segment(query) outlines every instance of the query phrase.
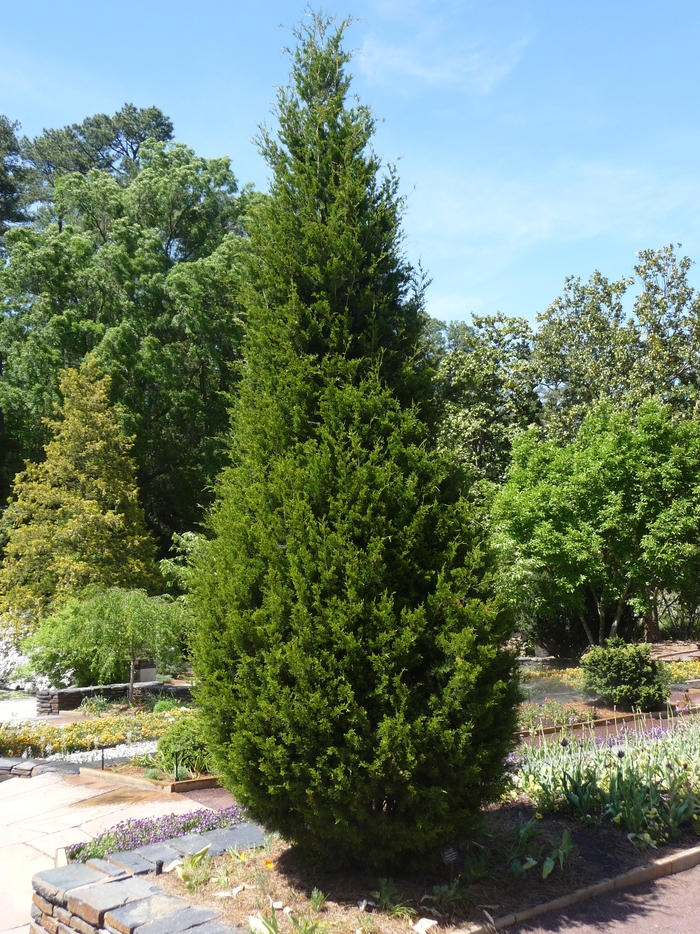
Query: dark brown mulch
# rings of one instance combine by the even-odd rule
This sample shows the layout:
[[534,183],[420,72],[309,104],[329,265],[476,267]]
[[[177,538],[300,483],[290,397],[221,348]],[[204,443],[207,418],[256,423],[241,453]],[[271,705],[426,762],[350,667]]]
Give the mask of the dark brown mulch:
[[[624,832],[605,824],[586,827],[565,816],[549,815],[535,823],[540,831],[527,852],[538,860],[538,866],[516,877],[508,869],[508,855],[512,847],[519,813],[525,821],[534,816],[534,809],[518,802],[492,808],[485,814],[482,833],[468,849],[467,858],[457,869],[460,875],[459,900],[446,907],[424,897],[434,894],[434,887],[450,883],[450,870],[444,865],[427,866],[420,872],[392,874],[400,902],[415,912],[413,919],[433,916],[444,930],[482,919],[487,911],[493,918],[552,900],[575,890],[626,872],[657,857],[697,844],[697,838],[691,832],[661,850],[638,850],[628,841]],[[329,898],[324,910],[316,917],[330,931],[351,931],[363,934],[395,934],[406,931],[409,921],[405,914],[358,909],[359,902],[373,899],[372,892],[378,889],[377,873],[339,871],[331,866],[319,871],[302,863],[295,848],[277,839],[267,851],[259,851],[241,861],[226,855],[213,859],[204,874],[209,881],[190,893],[174,873],[161,878],[166,891],[185,897],[189,902],[217,908],[231,924],[247,927],[248,916],[271,910],[272,902],[281,903],[299,917],[310,912],[309,895],[317,887]],[[541,868],[544,857],[559,845],[567,828],[579,850],[566,858],[562,871],[558,863],[549,877],[543,881]],[[294,931],[287,915],[277,909],[280,934],[290,934]],[[216,893],[245,883],[247,887],[232,898],[216,898]],[[226,868],[229,877],[213,881]],[[431,907],[441,907],[440,914],[431,913]]]

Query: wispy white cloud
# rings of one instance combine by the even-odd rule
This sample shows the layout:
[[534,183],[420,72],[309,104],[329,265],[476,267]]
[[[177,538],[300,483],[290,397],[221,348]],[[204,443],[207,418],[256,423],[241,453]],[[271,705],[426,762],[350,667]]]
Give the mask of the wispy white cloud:
[[[405,225],[409,255],[419,255],[435,281],[428,294],[431,313],[440,318],[466,317],[472,312],[494,311],[504,301],[512,303],[515,287],[505,280],[517,280],[530,265],[533,276],[548,255],[547,267],[552,276],[545,289],[559,289],[566,274],[577,272],[585,276],[610,261],[604,245],[612,246],[617,256],[625,253],[625,263],[609,270],[612,275],[628,275],[636,250],[680,239],[691,252],[700,239],[700,181],[689,171],[661,173],[652,165],[624,166],[616,163],[563,161],[536,172],[509,176],[507,171],[461,171],[453,166],[430,166],[419,172],[415,190],[409,195]],[[541,310],[555,297],[556,291],[544,292],[530,311]],[[508,306],[509,313],[521,313],[521,309]]]
[[439,165],[423,173],[410,202],[410,213],[425,230],[459,252],[467,243],[486,238],[497,240],[510,249],[551,239],[572,241],[612,233],[634,238],[644,236],[667,217],[680,210],[700,209],[700,180],[684,175],[661,176],[650,167],[627,167],[599,162],[563,162],[534,173],[510,177],[506,172],[466,171]]
[[420,38],[404,45],[390,45],[370,36],[362,47],[359,63],[367,77],[376,81],[393,81],[411,79],[432,88],[440,88],[477,96],[486,96],[507,79],[518,64],[528,41],[528,37],[522,37],[507,44],[495,47],[484,42],[457,42],[427,41]]

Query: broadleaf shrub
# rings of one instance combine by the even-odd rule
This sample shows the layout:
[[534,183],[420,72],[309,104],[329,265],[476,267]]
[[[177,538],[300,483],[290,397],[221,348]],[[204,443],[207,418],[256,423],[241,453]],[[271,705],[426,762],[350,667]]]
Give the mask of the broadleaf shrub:
[[651,659],[649,644],[627,644],[620,637],[609,639],[606,645],[593,647],[580,661],[584,672],[584,689],[589,693],[602,696],[607,704],[625,710],[651,711],[663,706],[669,695],[669,676],[663,664]]

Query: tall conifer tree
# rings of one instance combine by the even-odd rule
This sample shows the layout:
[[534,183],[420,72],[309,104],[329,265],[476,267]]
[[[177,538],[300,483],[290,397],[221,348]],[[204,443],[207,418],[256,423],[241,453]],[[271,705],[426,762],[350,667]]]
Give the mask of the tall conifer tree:
[[79,369],[66,370],[61,380],[62,405],[55,420],[46,420],[53,436],[45,448],[46,459],[40,463],[30,463],[15,477],[12,499],[2,519],[8,535],[0,572],[0,616],[22,635],[36,626],[36,621],[90,584],[131,589],[158,589],[159,579],[155,563],[155,542],[147,529],[138,498],[135,464],[129,453],[133,441],[124,434],[109,399],[110,377],[100,375],[96,361],[89,357]]
[[348,104],[348,54],[341,48],[344,29],[317,15],[298,33],[290,87],[278,93],[279,138],[262,131],[261,149],[273,171],[271,198],[256,209],[249,227],[246,364],[233,419],[231,466],[224,472],[210,521],[213,539],[201,552],[193,575],[194,601],[199,623],[196,651],[198,697],[222,775],[253,816],[301,845],[311,856],[384,865],[419,856],[467,832],[480,804],[497,792],[513,722],[512,657],[499,649],[508,627],[494,607],[481,597],[482,562],[475,519],[459,491],[459,476],[437,452],[426,416],[430,409],[430,374],[420,351],[425,319],[420,285],[400,251],[400,201],[394,174],[384,176],[370,145],[375,123],[367,107]]

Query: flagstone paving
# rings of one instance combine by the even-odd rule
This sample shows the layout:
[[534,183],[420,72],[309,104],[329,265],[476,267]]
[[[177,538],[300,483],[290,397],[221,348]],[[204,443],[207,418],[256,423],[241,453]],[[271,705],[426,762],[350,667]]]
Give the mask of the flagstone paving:
[[54,867],[56,850],[74,843],[87,841],[122,820],[189,812],[198,806],[186,796],[131,788],[87,775],[63,775],[59,773],[45,773],[30,779],[14,777],[0,783],[0,934],[28,934],[32,891],[31,879],[35,872]]

